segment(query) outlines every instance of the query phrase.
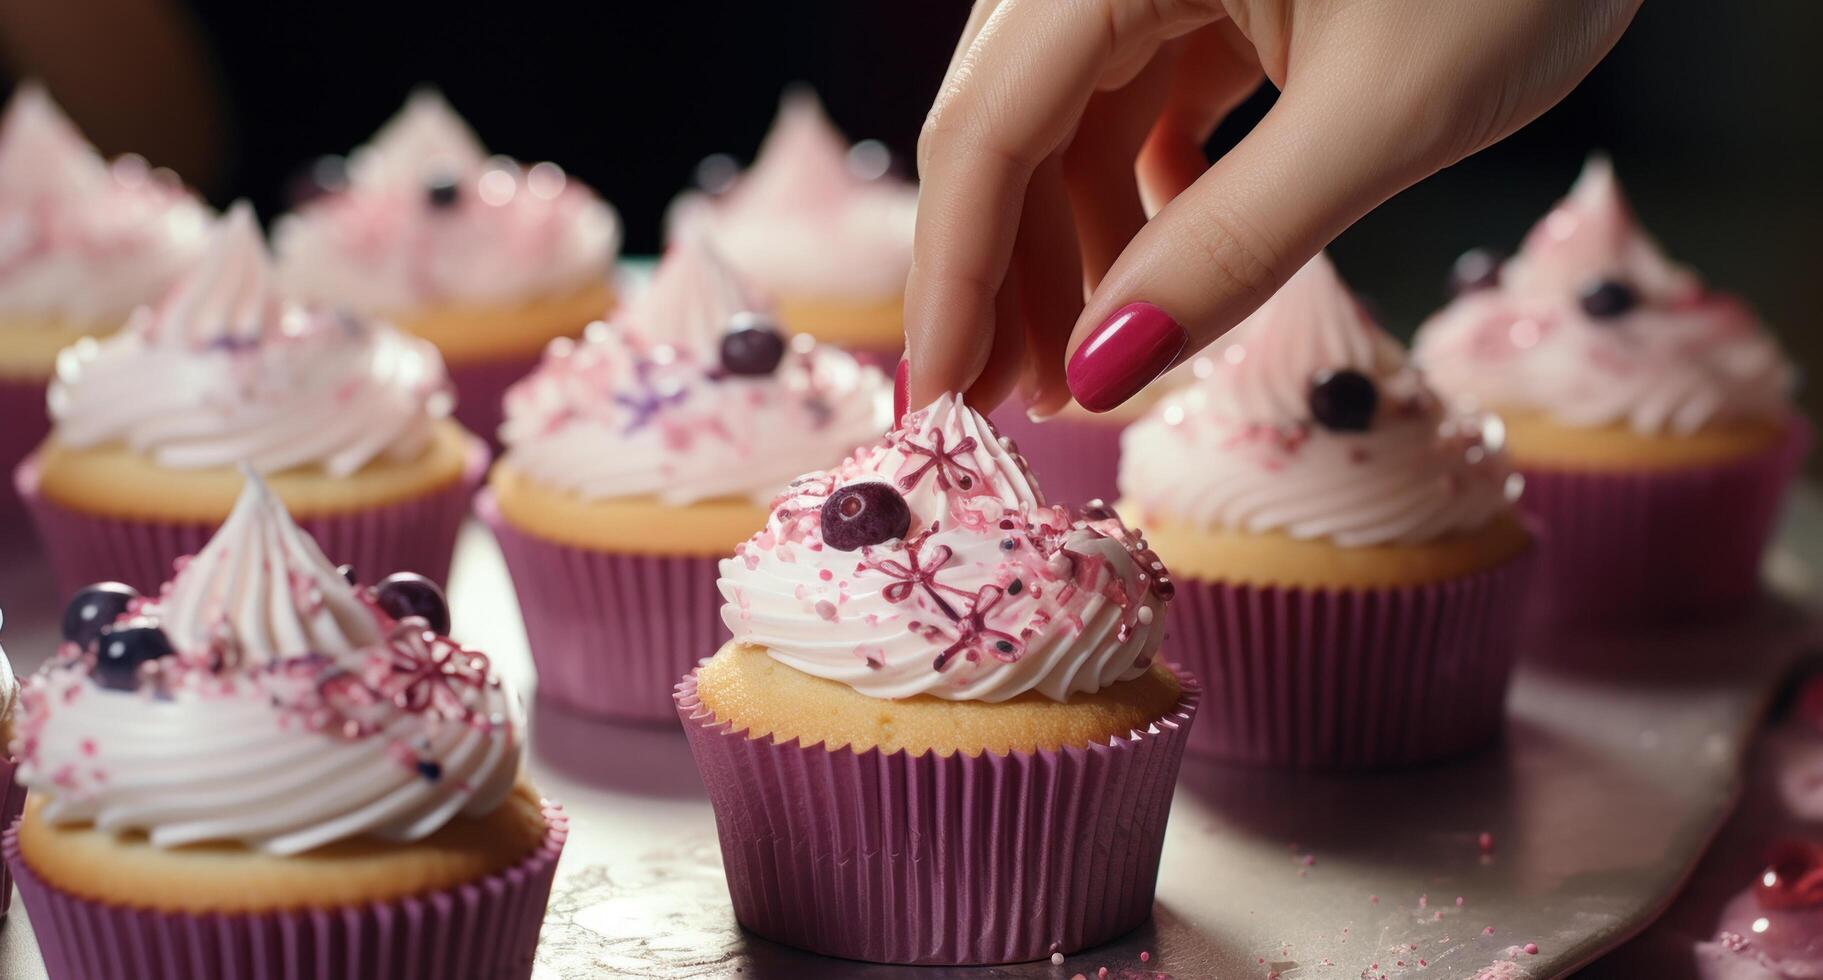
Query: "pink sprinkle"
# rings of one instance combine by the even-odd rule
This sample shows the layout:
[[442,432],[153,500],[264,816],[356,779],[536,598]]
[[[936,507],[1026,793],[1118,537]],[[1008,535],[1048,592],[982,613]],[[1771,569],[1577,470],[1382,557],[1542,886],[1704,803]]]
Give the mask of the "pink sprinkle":
[[1480,850],[1483,854],[1491,853],[1494,848],[1494,839],[1491,832],[1484,831],[1479,834],[1477,842]]
[[827,621],[835,621],[837,613],[835,605],[827,600],[818,600],[814,607],[818,616]]
[[1441,921],[1442,917],[1442,911],[1437,911],[1433,913],[1433,921]]
[[1301,863],[1307,867],[1314,866],[1315,860],[1314,855],[1308,854],[1302,856]]
[[1422,909],[1428,907],[1428,895],[1421,895],[1418,901],[1418,907]]
[[83,755],[89,757],[95,756],[98,752],[98,747],[93,739],[82,739],[80,746],[80,750]]
[[[1142,951],[1139,955],[1140,962],[1149,962],[1151,958],[1151,954],[1147,951]],[[1530,951],[1535,952],[1535,946]]]
[[1105,965],[1098,969],[1097,974],[1097,978],[1104,978],[1108,976],[1108,969]]
[[1087,980],[1087,976],[1081,973],[1076,973],[1070,980]]
[[1064,956],[1059,952],[1054,952],[1051,956],[1051,962],[1055,965],[1061,965],[1064,961]]
[[1370,895],[1370,904],[1379,904],[1379,897],[1376,895]]
[[1427,967],[1428,963],[1426,959],[1420,958],[1418,962],[1420,967]]
[[823,581],[830,581],[833,577],[832,571],[828,569],[823,569],[819,571],[819,578]]
[[1455,900],[1456,907],[1464,907],[1465,901],[1462,896],[1458,896]]
[[1493,935],[1495,931],[1493,925],[1487,925],[1482,931],[1482,935]]
[[1536,943],[1528,942],[1523,948],[1528,955],[1537,955],[1539,949]]

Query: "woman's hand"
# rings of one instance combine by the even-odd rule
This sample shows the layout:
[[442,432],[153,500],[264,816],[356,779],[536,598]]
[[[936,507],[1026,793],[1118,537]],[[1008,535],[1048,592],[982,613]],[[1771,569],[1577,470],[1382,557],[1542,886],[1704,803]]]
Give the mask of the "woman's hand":
[[[1616,42],[1640,0],[977,0],[917,148],[922,190],[906,309],[910,398],[920,405],[945,390],[965,390],[979,407],[992,407],[1017,386],[1028,411],[1048,416],[1073,397],[1088,410],[1107,411],[1232,327],[1342,230],[1393,194],[1516,130],[1562,98]],[[1267,78],[1283,92],[1261,123],[1212,167],[1200,151],[1214,126]]]

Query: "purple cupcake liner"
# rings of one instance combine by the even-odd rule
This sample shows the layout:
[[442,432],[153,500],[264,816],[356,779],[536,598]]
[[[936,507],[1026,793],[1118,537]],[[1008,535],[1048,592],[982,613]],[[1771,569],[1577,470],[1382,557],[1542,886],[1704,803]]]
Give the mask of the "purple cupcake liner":
[[1149,918],[1172,793],[1200,693],[1194,679],[1180,671],[1185,693],[1170,713],[1128,737],[1082,748],[979,756],[866,752],[752,738],[720,723],[699,703],[694,670],[676,685],[676,706],[714,810],[733,908],[740,925],[763,937],[821,954],[882,963],[965,965],[1030,961],[1104,944]]
[[458,396],[453,416],[466,430],[483,438],[494,453],[500,452],[499,429],[504,420],[503,398],[507,389],[530,373],[540,362],[542,355],[540,351],[527,355],[510,356],[492,360],[445,365]]
[[[60,506],[39,494],[36,456],[31,456],[15,471],[14,484],[24,500],[48,554],[59,593],[65,595],[96,581],[120,581],[150,595],[172,576],[174,560],[198,552],[213,535],[220,522],[153,521],[90,515]],[[350,564],[368,581],[398,571],[414,571],[440,583],[446,583],[458,531],[468,512],[473,493],[485,475],[490,456],[484,443],[475,439],[462,475],[448,486],[423,497],[364,510],[311,517],[298,521],[333,562]]]
[[1516,654],[1517,636],[1533,562],[1531,550],[1498,566],[1452,580],[1423,585],[1366,589],[1313,589],[1242,585],[1175,576],[1176,595],[1169,608],[1171,648],[1185,667],[1202,678],[1211,711],[1189,738],[1190,751],[1232,762],[1295,769],[1372,769],[1398,767],[1464,755],[1492,742],[1503,725],[1505,696]]
[[1744,612],[1761,593],[1761,559],[1773,533],[1788,489],[1812,440],[1810,425],[1795,417],[1786,438],[1763,453],[1719,465],[1659,472],[1586,472],[1522,469],[1526,485],[1519,504],[1541,527],[1540,574],[1531,612],[1545,626],[1646,623],[1723,617]]
[[[10,757],[0,757],[0,827],[10,828],[22,812],[27,794],[27,788],[15,782],[16,760]],[[0,916],[4,916],[10,908],[13,891],[12,873],[4,863],[0,863]]]
[[597,551],[560,544],[519,531],[503,518],[491,491],[484,489],[476,499],[476,513],[495,533],[517,593],[538,678],[538,697],[594,719],[671,724],[677,712],[671,696],[676,680],[731,637],[721,618],[717,557],[648,555]]
[[989,418],[1002,435],[1011,438],[1043,489],[1047,502],[1081,505],[1098,498],[1112,504],[1118,497],[1117,479],[1122,425],[1059,417],[1040,422],[1031,421],[1022,407],[1009,400],[993,413]]
[[[46,381],[42,379],[33,380],[0,378],[0,466],[8,473],[28,456],[50,431],[46,405]],[[20,520],[25,516],[22,501],[14,486],[0,486],[0,526]]]
[[4,858],[15,875],[51,980],[428,980],[529,978],[558,859],[568,834],[567,820],[558,806],[546,803],[547,836],[535,852],[514,867],[466,885],[391,901],[352,906],[259,913],[170,914],[89,900],[61,890],[39,878],[22,859],[15,825],[4,834]]

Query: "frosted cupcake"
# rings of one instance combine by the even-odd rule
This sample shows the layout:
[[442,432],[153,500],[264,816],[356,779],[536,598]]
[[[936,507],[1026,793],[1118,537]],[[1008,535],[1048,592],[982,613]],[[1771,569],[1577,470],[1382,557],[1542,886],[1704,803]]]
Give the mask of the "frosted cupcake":
[[1413,763],[1466,753],[1490,741],[1500,728],[1531,544],[1511,502],[1517,487],[1505,462],[1496,418],[1450,412],[1427,387],[1397,342],[1376,328],[1321,253],[1233,333],[1204,376],[1166,398],[1123,437],[1120,510],[1145,526],[1152,546],[1174,572],[1179,591],[1171,618],[1174,653],[1206,686],[1213,710],[1192,736],[1191,748],[1226,759],[1299,768],[1366,768]]
[[903,349],[903,290],[910,267],[917,195],[916,187],[886,174],[887,154],[877,143],[851,147],[829,122],[815,96],[807,90],[791,90],[783,98],[779,114],[753,165],[713,195],[686,193],[672,206],[672,238],[703,230],[736,271],[775,301],[779,318],[787,328],[848,348],[873,363],[890,367]]
[[461,398],[459,417],[466,427],[493,440],[502,415],[499,399],[507,386],[532,368],[551,339],[576,335],[611,306],[613,266],[621,238],[617,214],[592,191],[549,161],[529,166],[488,154],[474,134],[438,94],[419,90],[401,112],[347,160],[345,183],[336,183],[275,225],[274,244],[287,285],[307,300],[348,307],[385,319],[436,344],[448,364]]
[[1194,680],[1158,660],[1172,586],[1161,564],[1118,519],[1047,505],[1023,463],[982,417],[947,394],[841,465],[795,480],[778,498],[764,528],[721,563],[722,612],[735,638],[677,685],[677,706],[714,807],[734,910],[742,925],[764,937],[827,955],[890,963],[987,964],[1031,960],[1101,944],[1148,918],[1172,789],[1199,693]]
[[241,489],[240,462],[268,475],[273,489],[318,540],[367,575],[412,568],[443,581],[470,495],[486,470],[486,447],[449,419],[449,384],[434,346],[379,323],[290,301],[279,289],[251,210],[241,203],[219,222],[203,255],[157,306],[140,308],[121,332],[104,340],[84,340],[62,353],[49,398],[54,431],[14,474],[65,591],[98,580],[119,580],[144,591],[166,579],[176,557],[195,552],[228,515]]
[[1506,421],[1511,457],[1528,482],[1524,505],[1544,531],[1539,592],[1541,617],[1554,622],[1638,621],[1722,614],[1740,610],[1759,593],[1759,562],[1810,433],[1790,404],[1794,369],[1765,328],[1740,300],[1708,290],[1692,272],[1671,262],[1636,224],[1605,158],[1593,158],[1569,195],[1529,233],[1519,254],[1501,265],[1480,259],[1460,296],[1419,330],[1415,356],[1442,393],[1463,403],[1487,406]]
[[53,980],[195,980],[258,976],[334,976],[341,978],[527,977],[565,828],[561,810],[540,801],[521,777],[521,710],[482,654],[463,649],[431,626],[449,619],[439,594],[418,577],[393,578],[370,590],[350,584],[273,495],[252,476],[222,531],[153,597],[106,585],[78,594],[57,657],[30,680],[22,696],[14,745],[31,801],[3,844]]
[[[20,86],[0,123],[0,420],[0,468],[9,471],[48,431],[43,395],[59,351],[82,337],[113,332],[136,306],[155,299],[196,256],[208,225],[208,212],[166,171],[152,171],[142,158],[128,156],[110,164],[99,156],[37,83]],[[0,516],[16,507],[11,487],[0,490]]]
[[[11,754],[13,720],[19,692],[19,686],[4,650],[0,648],[0,827],[10,827],[22,811],[26,793],[25,788],[17,783],[15,776],[17,761]],[[4,915],[9,909],[13,893],[11,873],[0,864],[0,915]],[[5,618],[0,614],[0,626]]]
[[770,311],[701,240],[692,239],[672,247],[647,290],[611,322],[591,327],[582,343],[556,343],[539,369],[509,392],[503,433],[507,448],[478,507],[501,542],[521,603],[544,700],[596,717],[669,722],[673,712],[668,694],[675,679],[724,638],[714,590],[717,559],[766,522],[767,502],[779,486],[804,471],[831,464],[884,430],[890,410],[890,386],[878,370],[804,335],[787,339],[770,318]]
[[1014,440],[1022,457],[1045,485],[1048,500],[1079,506],[1098,500],[1111,500],[1117,497],[1121,437],[1127,427],[1141,418],[1167,393],[1190,381],[1199,358],[1179,365],[1121,405],[1100,414],[1088,411],[1072,400],[1050,418],[1034,420],[1017,398],[1009,399],[991,414],[997,430]]

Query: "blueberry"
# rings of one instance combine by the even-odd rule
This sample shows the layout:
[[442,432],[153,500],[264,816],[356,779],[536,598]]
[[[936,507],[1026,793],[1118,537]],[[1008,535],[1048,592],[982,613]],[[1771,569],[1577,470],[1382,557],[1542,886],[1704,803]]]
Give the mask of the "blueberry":
[[720,345],[720,358],[723,369],[732,375],[753,376],[767,376],[774,372],[783,358],[786,350],[785,338],[775,324],[764,318],[749,314],[741,314],[734,318]]
[[358,581],[353,564],[342,564],[337,567],[337,571],[350,586],[358,585]]
[[435,176],[426,181],[426,193],[428,202],[431,207],[440,209],[454,206],[459,201],[459,184],[454,176],[445,174]]
[[401,572],[388,576],[377,585],[375,591],[376,601],[380,608],[395,619],[400,620],[413,616],[420,617],[426,621],[430,630],[440,635],[447,635],[450,629],[450,615],[444,593],[434,582],[418,574]]
[[1612,279],[1603,279],[1595,282],[1585,289],[1580,298],[1581,307],[1589,316],[1600,319],[1614,318],[1624,315],[1638,305],[1639,298],[1635,290],[1626,283]]
[[885,482],[865,482],[839,488],[825,500],[820,511],[824,544],[839,551],[852,551],[905,536],[910,526],[911,516],[904,498]]
[[1460,294],[1496,287],[1500,281],[1500,269],[1504,256],[1496,250],[1484,248],[1476,248],[1463,253],[1454,263],[1451,271],[1450,284],[1453,293]]
[[1318,373],[1313,382],[1309,397],[1309,403],[1312,415],[1319,424],[1333,431],[1367,431],[1370,427],[1378,404],[1378,393],[1374,382],[1363,373],[1350,369]]
[[127,609],[130,602],[140,594],[130,586],[116,582],[104,582],[85,587],[74,596],[64,611],[61,628],[63,638],[85,649],[95,642],[102,630],[115,622]]
[[172,655],[175,651],[169,639],[162,629],[145,621],[136,620],[105,628],[97,639],[94,675],[102,687],[118,690],[132,690],[136,687],[140,665]]

